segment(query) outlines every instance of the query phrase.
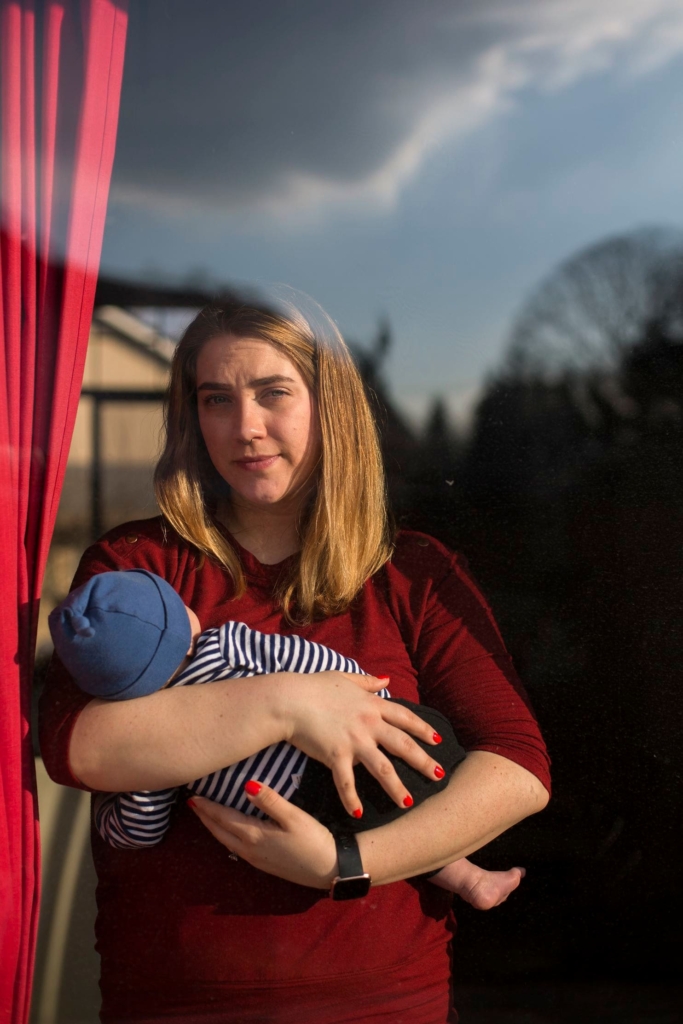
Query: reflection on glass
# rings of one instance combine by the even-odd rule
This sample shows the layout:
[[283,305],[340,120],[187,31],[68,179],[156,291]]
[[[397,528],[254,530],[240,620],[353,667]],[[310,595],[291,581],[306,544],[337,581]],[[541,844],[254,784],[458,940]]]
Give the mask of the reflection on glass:
[[[399,525],[426,532],[465,555],[491,604],[544,731],[555,763],[556,794],[550,810],[489,845],[479,861],[486,866],[527,865],[529,875],[506,907],[482,918],[458,907],[462,935],[455,942],[456,1002],[466,1020],[512,1020],[533,1005],[553,1019],[603,1019],[608,1007],[634,1022],[670,1009],[675,966],[671,935],[680,902],[676,865],[680,811],[680,568],[683,369],[681,156],[676,144],[683,10],[677,0],[629,4],[532,3],[317,5],[260,4],[258,12],[207,2],[201,9],[151,0],[133,7],[116,161],[84,387],[46,581],[38,653],[50,650],[44,616],[64,594],[81,553],[93,537],[123,521],[155,515],[152,481],[172,352],[193,313],[218,290],[283,281],[319,300],[339,325],[361,372],[380,431],[392,509]],[[76,938],[89,928],[69,909],[62,982],[52,957],[53,1019],[79,1019],[76,993],[93,1000],[92,981],[74,980]]]

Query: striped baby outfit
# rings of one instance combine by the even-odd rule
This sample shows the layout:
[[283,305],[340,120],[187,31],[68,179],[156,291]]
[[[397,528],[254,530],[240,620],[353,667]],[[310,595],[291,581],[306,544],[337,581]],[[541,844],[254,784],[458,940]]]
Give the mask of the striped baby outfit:
[[[356,661],[345,657],[322,645],[294,636],[262,633],[251,629],[243,623],[230,621],[219,628],[207,630],[198,638],[196,652],[190,664],[170,685],[183,686],[285,671],[309,673],[331,670],[365,674]],[[291,799],[299,785],[308,760],[308,756],[285,741],[280,741],[251,756],[189,784],[187,788],[193,793],[254,816],[265,816],[246,797],[243,790],[245,780],[252,779],[269,786],[286,799]],[[175,787],[153,792],[149,791],[97,794],[94,803],[95,825],[101,837],[115,848],[145,848],[159,843],[169,827],[171,812],[180,788]],[[377,696],[389,697],[389,691],[383,688]]]

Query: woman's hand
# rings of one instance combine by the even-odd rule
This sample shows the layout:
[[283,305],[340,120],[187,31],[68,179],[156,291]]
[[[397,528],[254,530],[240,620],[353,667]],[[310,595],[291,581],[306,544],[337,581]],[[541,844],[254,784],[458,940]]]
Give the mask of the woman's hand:
[[400,807],[410,806],[413,800],[380,746],[397,756],[432,780],[443,776],[440,765],[411,738],[411,734],[434,746],[441,739],[424,720],[403,706],[375,696],[375,692],[387,685],[388,679],[335,671],[307,674],[281,673],[273,677],[279,684],[279,706],[285,719],[288,741],[331,769],[341,800],[349,814],[357,816],[362,807],[356,790],[353,765],[362,763]]
[[332,833],[304,811],[289,803],[267,786],[254,782],[248,782],[245,787],[250,801],[269,815],[269,821],[249,816],[204,798],[193,796],[188,802],[200,820],[223,846],[258,869],[298,884],[319,889],[329,889],[337,871],[336,848]]
[[406,733],[412,733],[433,744],[434,733],[424,721],[401,706],[374,696],[386,681],[364,675],[328,672],[313,674],[278,673],[251,677],[247,686],[242,679],[219,680],[210,685],[167,688],[132,701],[91,700],[74,723],[69,752],[71,771],[90,789],[112,792],[164,789],[179,786],[248,757],[284,739],[331,768],[344,805],[350,814],[360,808],[352,770],[354,763],[363,763],[400,806],[408,794],[378,744],[433,778],[436,764]]

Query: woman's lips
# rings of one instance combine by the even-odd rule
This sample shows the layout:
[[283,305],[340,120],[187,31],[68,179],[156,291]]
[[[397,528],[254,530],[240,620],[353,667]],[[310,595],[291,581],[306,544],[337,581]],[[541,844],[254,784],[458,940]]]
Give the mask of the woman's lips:
[[250,458],[235,460],[235,465],[244,470],[249,471],[256,471],[269,468],[279,457],[278,453],[277,455]]

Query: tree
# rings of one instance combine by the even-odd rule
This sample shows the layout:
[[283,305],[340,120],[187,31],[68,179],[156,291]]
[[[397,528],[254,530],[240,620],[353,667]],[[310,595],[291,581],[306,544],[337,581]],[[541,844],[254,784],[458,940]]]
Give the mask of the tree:
[[513,326],[504,372],[517,380],[562,375],[570,371],[601,373],[613,371],[621,364],[625,354],[655,331],[677,343],[683,342],[683,233],[659,228],[648,228],[602,241],[583,250],[563,263],[537,287],[523,307]]

